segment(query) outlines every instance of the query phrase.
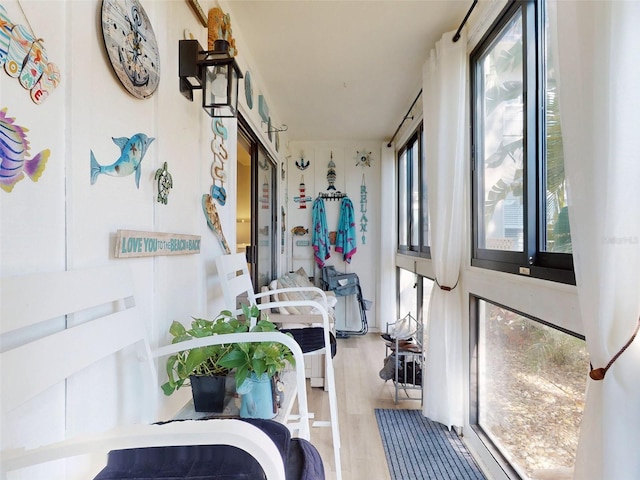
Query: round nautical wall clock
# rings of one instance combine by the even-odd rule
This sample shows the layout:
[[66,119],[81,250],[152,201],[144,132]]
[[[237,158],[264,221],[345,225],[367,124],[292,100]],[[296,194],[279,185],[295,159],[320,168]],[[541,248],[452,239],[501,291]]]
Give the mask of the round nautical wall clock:
[[160,79],[160,61],[158,47],[152,26],[139,0],[103,0],[102,7],[102,29],[105,46],[112,66],[117,76],[126,89],[137,98],[149,98],[157,89]]

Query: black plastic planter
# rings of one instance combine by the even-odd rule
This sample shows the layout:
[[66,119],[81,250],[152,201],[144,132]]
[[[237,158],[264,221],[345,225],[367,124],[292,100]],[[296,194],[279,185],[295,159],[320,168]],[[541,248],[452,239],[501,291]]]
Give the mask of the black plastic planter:
[[226,376],[192,376],[190,378],[195,411],[200,412],[208,412],[221,413],[224,408]]

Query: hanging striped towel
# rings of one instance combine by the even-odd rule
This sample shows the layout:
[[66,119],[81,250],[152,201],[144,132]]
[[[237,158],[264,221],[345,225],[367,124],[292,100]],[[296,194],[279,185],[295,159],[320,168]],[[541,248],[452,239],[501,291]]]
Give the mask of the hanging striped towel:
[[348,263],[351,263],[351,257],[355,254],[357,249],[356,244],[356,230],[355,225],[354,210],[352,202],[348,197],[344,197],[341,202],[339,222],[335,250],[343,254],[343,260]]
[[324,263],[330,256],[330,247],[327,224],[324,201],[319,195],[313,203],[312,212],[312,222],[313,226],[312,241],[314,252],[314,259],[320,268],[324,267]]

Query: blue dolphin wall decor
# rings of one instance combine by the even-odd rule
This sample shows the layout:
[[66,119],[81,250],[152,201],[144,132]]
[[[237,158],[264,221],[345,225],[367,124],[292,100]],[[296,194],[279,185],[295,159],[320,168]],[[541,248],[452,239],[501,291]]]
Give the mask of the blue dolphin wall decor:
[[117,177],[122,177],[127,176],[135,172],[135,182],[138,189],[141,173],[140,164],[149,146],[155,139],[139,132],[130,138],[124,137],[112,137],[113,142],[121,149],[121,155],[113,164],[106,166],[99,165],[91,149],[91,184],[94,185],[99,174],[104,174]]

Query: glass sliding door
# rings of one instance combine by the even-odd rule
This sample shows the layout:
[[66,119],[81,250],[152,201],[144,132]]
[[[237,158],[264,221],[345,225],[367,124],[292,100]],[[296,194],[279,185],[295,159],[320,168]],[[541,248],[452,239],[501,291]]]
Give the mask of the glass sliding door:
[[276,196],[274,191],[276,184],[275,180],[276,170],[274,163],[263,149],[259,147],[258,151],[257,174],[257,197],[256,211],[257,239],[256,243],[257,249],[256,267],[257,273],[254,283],[257,289],[267,285],[275,276],[275,265],[276,225],[275,204]]
[[275,214],[277,194],[276,187],[276,165],[245,121],[239,117],[237,180],[237,196],[236,229],[237,235],[236,252],[245,252],[252,277],[254,288],[258,291],[275,277],[276,245],[277,245],[276,226],[277,219]]
[[252,244],[252,215],[251,192],[252,148],[252,142],[244,135],[239,133],[238,138],[237,185],[236,230],[236,253],[245,252]]

